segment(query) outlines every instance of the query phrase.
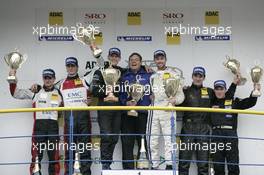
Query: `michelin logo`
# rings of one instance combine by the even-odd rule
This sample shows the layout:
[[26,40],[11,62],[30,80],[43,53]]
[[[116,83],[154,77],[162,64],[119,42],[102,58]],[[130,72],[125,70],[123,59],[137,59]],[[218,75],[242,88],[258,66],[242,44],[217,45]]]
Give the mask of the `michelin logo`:
[[231,39],[230,35],[215,35],[217,36],[211,35],[198,35],[194,37],[195,41],[227,41],[231,40]]
[[39,41],[72,41],[75,39],[71,36],[39,36]]
[[117,36],[117,41],[152,41],[152,36]]

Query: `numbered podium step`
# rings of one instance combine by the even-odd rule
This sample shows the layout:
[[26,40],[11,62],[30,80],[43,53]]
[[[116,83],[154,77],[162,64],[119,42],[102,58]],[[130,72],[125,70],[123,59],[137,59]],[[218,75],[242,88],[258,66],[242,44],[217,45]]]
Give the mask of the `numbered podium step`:
[[178,171],[174,172],[171,170],[102,170],[102,175],[178,175]]

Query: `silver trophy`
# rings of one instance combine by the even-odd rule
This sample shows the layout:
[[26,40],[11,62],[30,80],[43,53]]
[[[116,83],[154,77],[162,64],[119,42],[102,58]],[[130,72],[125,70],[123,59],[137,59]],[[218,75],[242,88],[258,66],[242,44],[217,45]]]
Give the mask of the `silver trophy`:
[[[15,51],[10,53],[6,55],[5,55],[4,59],[7,64],[10,68],[11,69],[16,70],[21,67],[21,66],[27,59],[27,55],[22,55],[22,54],[17,51],[19,50],[15,50]],[[15,83],[17,80],[15,75],[9,75],[7,79],[8,82],[11,83]]]
[[116,83],[117,83],[121,76],[121,71],[112,67],[112,66],[111,62],[110,65],[107,69],[101,68],[101,72],[105,83],[106,85],[106,90],[109,86],[111,90],[111,91],[108,95],[104,100],[107,101],[105,100],[109,97],[114,97],[113,91],[115,87]]
[[75,155],[74,170],[73,175],[81,175],[80,168],[79,153],[77,152],[76,151]]
[[90,46],[91,49],[93,53],[93,55],[95,58],[99,58],[100,57],[102,53],[102,49],[98,48],[95,43],[94,32],[92,31],[90,31],[86,28],[82,27],[83,28],[80,28],[77,33],[72,35],[74,39],[82,43],[82,44]]
[[[259,84],[260,81],[263,74],[263,70],[260,66],[256,66],[251,69],[251,74],[252,82],[255,84]],[[257,97],[261,96],[261,92],[257,89],[255,88],[252,94],[253,97]]]
[[[238,60],[234,59],[232,59],[228,56],[226,56],[227,60],[224,64],[224,65],[227,69],[231,70],[232,73],[236,75],[240,75],[240,62]],[[241,76],[240,78],[240,82],[239,85],[244,85],[247,81],[247,79]]]
[[[143,97],[145,92],[144,91],[144,85],[141,85],[139,81],[140,80],[140,76],[138,74],[136,77],[136,82],[129,85],[128,93],[128,97],[132,96],[132,102],[136,102],[136,103]],[[137,117],[138,115],[137,111],[133,110],[129,111],[128,110],[128,115],[131,116]]]
[[[181,78],[180,76],[173,76],[169,73],[167,72],[164,73],[164,78],[163,82],[165,91],[166,96],[167,94],[168,99],[175,97],[178,90],[180,86]],[[168,106],[172,106],[172,104],[170,103],[168,103]]]

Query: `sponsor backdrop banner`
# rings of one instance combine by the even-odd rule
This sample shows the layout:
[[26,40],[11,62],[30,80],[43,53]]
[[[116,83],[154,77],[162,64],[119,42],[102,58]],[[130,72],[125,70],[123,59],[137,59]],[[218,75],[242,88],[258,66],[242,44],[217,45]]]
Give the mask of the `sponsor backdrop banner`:
[[[231,8],[197,8],[161,9],[75,9],[68,8],[64,9],[35,9],[35,16],[29,24],[39,28],[39,34],[32,35],[34,45],[32,51],[20,45],[22,51],[27,51],[29,56],[28,60],[18,72],[19,81],[19,85],[23,87],[28,87],[34,83],[41,83],[41,71],[46,68],[52,68],[56,70],[57,80],[59,80],[66,77],[65,62],[65,58],[71,56],[78,58],[79,62],[79,74],[83,75],[96,68],[96,64],[89,47],[74,40],[71,34],[76,32],[76,28],[79,23],[85,26],[94,25],[100,31],[95,37],[96,44],[103,49],[103,56],[106,61],[109,47],[117,47],[121,49],[121,66],[126,67],[129,55],[133,52],[138,52],[142,55],[144,60],[153,60],[153,52],[157,49],[164,49],[167,53],[168,61],[168,65],[180,67],[183,70],[186,84],[190,84],[190,77],[193,66],[198,65],[204,66],[208,72],[207,79],[214,80],[212,79],[222,78],[221,73],[225,73],[224,67],[220,65],[224,60],[226,54],[232,55],[232,39],[231,34],[222,34],[219,36],[213,36],[209,33],[188,33],[188,27],[216,27],[220,26],[227,27],[232,25],[231,16]],[[100,155],[100,151],[92,151],[92,159],[97,160],[92,166],[93,175],[100,175],[101,167],[99,163]],[[92,111],[92,133],[99,133],[99,127],[97,121],[97,115],[96,111]],[[115,160],[122,160],[121,147],[121,143],[119,142],[114,155]],[[30,102],[26,103],[12,99],[12,105],[15,104],[15,107],[30,107]],[[30,161],[30,141],[27,141],[25,149],[29,149],[25,156],[26,160]],[[122,169],[121,163],[116,163],[112,165],[112,169]],[[176,27],[180,28],[180,25],[187,34],[179,34],[179,31],[175,32]],[[99,137],[95,137],[91,140],[94,143],[100,142]],[[33,119],[26,123],[27,128],[31,128]],[[63,122],[60,122],[60,131],[62,134],[63,128]],[[43,34],[40,37],[40,27],[47,27],[42,29]],[[210,75],[210,72],[219,72],[219,75],[215,73]],[[43,170],[47,169],[47,165],[43,165]],[[11,98],[10,94],[3,98]],[[211,86],[211,80],[206,85]],[[29,129],[27,135],[32,134]],[[161,155],[161,165],[163,158]],[[43,174],[48,174],[44,170]],[[226,80],[230,82],[231,78]]]

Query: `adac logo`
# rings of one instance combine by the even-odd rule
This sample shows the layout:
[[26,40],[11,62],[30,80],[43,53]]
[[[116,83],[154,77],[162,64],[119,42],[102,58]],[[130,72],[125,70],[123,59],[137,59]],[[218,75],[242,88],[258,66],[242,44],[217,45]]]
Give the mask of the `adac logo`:
[[107,16],[105,13],[85,13],[84,18],[84,23],[89,24],[105,24]]
[[141,25],[141,21],[142,13],[140,12],[128,12],[127,17],[127,24],[130,25]]
[[184,14],[180,12],[170,12],[172,13],[168,12],[164,12],[166,13],[162,13],[162,19],[164,24],[170,24],[179,23],[183,23],[183,20]]
[[63,17],[63,12],[50,12],[49,15],[51,17]]
[[141,17],[141,12],[128,12],[128,17]]
[[206,11],[205,15],[208,16],[219,16],[219,11]]
[[219,11],[206,11],[205,14],[205,24],[208,25],[217,25],[221,22],[218,21],[220,21],[220,17],[218,16],[220,16]]
[[49,24],[52,25],[63,25],[63,12],[49,12]]

